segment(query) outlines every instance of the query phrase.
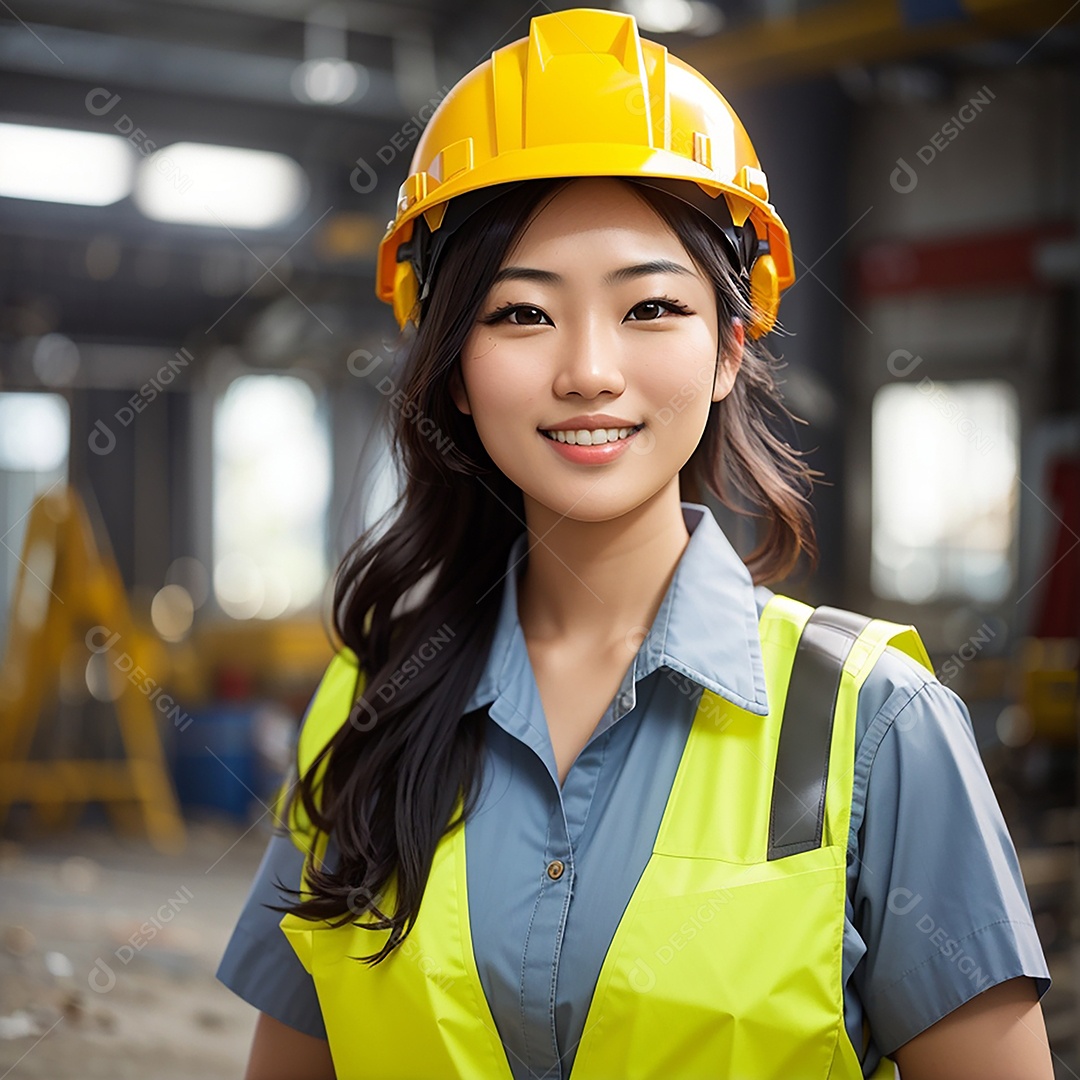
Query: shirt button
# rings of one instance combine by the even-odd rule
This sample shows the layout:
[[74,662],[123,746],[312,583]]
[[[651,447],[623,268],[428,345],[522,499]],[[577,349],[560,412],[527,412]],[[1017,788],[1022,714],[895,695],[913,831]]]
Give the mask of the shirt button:
[[558,880],[562,875],[564,871],[564,863],[559,860],[552,860],[547,867],[547,875],[553,880]]

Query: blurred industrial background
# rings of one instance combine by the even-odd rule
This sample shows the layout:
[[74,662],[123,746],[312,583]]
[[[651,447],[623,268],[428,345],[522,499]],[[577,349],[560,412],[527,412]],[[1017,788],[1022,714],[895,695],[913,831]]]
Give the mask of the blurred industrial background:
[[[212,976],[270,831],[269,798],[288,759],[298,722],[332,651],[326,628],[330,575],[347,546],[393,496],[379,421],[397,326],[373,294],[373,258],[420,130],[453,82],[499,46],[526,34],[530,16],[574,5],[477,0],[171,0],[14,0],[0,4],[0,1077],[240,1077],[255,1015]],[[1077,884],[1077,675],[1080,651],[1080,4],[1061,0],[624,0],[644,31],[709,76],[746,122],[793,240],[798,279],[781,304],[787,401],[809,423],[797,435],[830,482],[815,493],[823,562],[786,591],[918,625],[942,679],[966,700],[985,763],[1016,843],[1054,984],[1043,1002],[1059,1077],[1080,1076]],[[720,515],[737,547],[749,541],[744,522]]]

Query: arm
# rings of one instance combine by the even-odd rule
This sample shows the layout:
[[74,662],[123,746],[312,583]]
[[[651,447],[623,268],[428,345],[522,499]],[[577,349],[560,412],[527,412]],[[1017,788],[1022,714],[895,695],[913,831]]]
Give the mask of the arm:
[[856,767],[856,791],[865,791],[865,800],[854,799],[852,924],[867,948],[852,977],[877,1050],[896,1061],[905,1080],[1041,1080],[1051,1077],[1045,1028],[1038,1000],[1052,985],[1014,847],[981,758],[966,706],[953,692],[888,649],[861,689],[870,717]]
[[898,1066],[902,1080],[1054,1080],[1052,1061],[1042,1011],[1032,979],[1022,976],[998,984],[980,993],[901,1046],[891,1055]]
[[257,1021],[244,1080],[337,1080],[327,1041],[298,1031],[264,1013],[260,1013]]
[[303,855],[286,835],[274,834],[270,840],[216,973],[221,982],[257,1010],[308,1036],[325,1040],[326,1035],[314,982],[280,928],[281,913],[266,905],[284,906],[292,898],[278,889],[275,882],[294,887],[301,879]]

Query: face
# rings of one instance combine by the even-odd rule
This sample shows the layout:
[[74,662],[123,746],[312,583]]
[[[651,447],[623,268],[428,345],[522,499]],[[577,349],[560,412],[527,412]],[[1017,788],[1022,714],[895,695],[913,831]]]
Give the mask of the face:
[[472,415],[480,439],[497,467],[522,490],[527,510],[533,500],[559,515],[581,520],[605,520],[624,514],[673,484],[701,439],[711,404],[730,392],[741,358],[742,326],[735,322],[738,350],[717,363],[720,340],[714,287],[660,216],[624,182],[608,178],[585,178],[568,183],[536,213],[504,260],[467,339],[450,389],[458,409]]

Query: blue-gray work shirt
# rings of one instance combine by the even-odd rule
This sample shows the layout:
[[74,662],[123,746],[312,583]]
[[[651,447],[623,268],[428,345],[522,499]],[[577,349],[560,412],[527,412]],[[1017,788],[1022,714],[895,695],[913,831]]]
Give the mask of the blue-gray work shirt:
[[[517,611],[517,578],[528,556],[524,530],[510,551],[499,619],[488,662],[467,709],[489,706],[483,780],[476,812],[466,821],[468,903],[479,976],[516,1080],[562,1080],[569,1075],[600,967],[624,909],[650,854],[703,687],[759,715],[767,710],[757,622],[771,591],[756,587],[707,505],[681,503],[690,537],[658,612],[614,698],[560,788],[554,754]],[[901,651],[888,647],[859,693],[842,970],[846,1026],[867,1077],[890,1052],[984,989],[1021,974],[1035,977],[1040,999],[1051,983],[1015,851],[977,748],[969,715],[961,699]],[[216,976],[252,1005],[293,1028],[326,1038],[315,988],[278,925],[282,915],[259,905],[288,902],[272,881],[298,886],[302,855],[286,836],[272,837]],[[555,882],[544,871],[554,858],[567,868]],[[327,861],[337,861],[332,839]],[[870,1032],[864,1052],[864,1017]]]

